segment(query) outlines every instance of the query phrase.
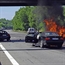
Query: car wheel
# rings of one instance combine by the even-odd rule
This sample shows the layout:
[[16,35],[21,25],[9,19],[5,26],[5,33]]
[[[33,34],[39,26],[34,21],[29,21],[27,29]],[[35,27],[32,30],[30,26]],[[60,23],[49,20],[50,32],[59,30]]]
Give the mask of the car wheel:
[[32,46],[35,46],[35,43],[32,43]]
[[44,41],[42,40],[40,40],[40,47],[43,48],[44,46]]
[[59,50],[61,47],[62,49],[62,45],[58,45]]
[[11,39],[9,38],[6,40],[9,41]]
[[28,42],[27,38],[26,40],[25,38],[25,42]]

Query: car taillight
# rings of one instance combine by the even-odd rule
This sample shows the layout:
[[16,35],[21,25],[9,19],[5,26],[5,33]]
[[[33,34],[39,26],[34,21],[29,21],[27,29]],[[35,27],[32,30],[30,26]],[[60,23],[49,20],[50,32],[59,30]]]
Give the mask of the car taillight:
[[60,38],[60,40],[64,40],[64,38]]
[[50,38],[45,38],[45,40],[50,40]]
[[7,35],[10,36],[10,34]]

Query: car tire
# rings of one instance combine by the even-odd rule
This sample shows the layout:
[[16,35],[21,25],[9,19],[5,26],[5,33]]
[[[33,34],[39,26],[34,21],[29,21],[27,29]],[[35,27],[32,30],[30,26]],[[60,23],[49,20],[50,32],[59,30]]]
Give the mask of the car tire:
[[32,43],[32,46],[35,46],[35,43]]
[[59,49],[63,47],[62,46],[61,44],[59,45],[58,46]]
[[0,65],[3,65],[1,63],[0,61]]
[[26,40],[25,38],[25,42],[28,42],[27,38]]
[[11,39],[9,38],[6,40],[9,41]]
[[40,42],[40,47],[43,48],[44,46],[44,42],[45,41],[41,40],[40,40],[39,44]]

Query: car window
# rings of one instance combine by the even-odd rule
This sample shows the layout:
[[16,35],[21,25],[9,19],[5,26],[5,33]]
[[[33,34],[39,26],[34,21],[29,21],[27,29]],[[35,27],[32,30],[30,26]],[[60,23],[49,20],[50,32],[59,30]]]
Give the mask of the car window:
[[0,31],[1,34],[3,32],[1,31]]
[[59,36],[57,33],[53,32],[46,32],[45,35],[48,36]]
[[0,31],[0,33],[4,33],[4,31]]
[[29,34],[26,36],[34,36],[34,34]]
[[33,29],[30,29],[30,31],[33,31]]

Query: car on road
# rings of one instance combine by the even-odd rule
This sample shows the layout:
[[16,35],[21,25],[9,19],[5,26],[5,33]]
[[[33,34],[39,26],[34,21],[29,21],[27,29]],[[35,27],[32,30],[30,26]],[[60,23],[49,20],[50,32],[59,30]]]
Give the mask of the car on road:
[[9,41],[11,37],[9,33],[7,31],[1,30],[0,31],[0,41]]
[[26,35],[25,38],[25,42],[30,42],[37,43],[38,42],[37,35],[39,33],[30,33]]
[[36,29],[34,28],[28,28],[27,34],[28,33],[36,33]]
[[42,48],[47,47],[56,47],[61,48],[63,43],[64,43],[64,39],[61,35],[60,37],[56,32],[45,31],[47,32],[42,32],[39,37],[38,39],[38,43],[36,43],[32,44],[35,46],[37,44]]

